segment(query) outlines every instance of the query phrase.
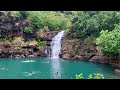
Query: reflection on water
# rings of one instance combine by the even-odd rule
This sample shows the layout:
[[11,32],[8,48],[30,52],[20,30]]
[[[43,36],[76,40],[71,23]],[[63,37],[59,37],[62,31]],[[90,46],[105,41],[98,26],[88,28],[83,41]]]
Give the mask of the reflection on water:
[[43,61],[40,63],[49,63],[49,61]]
[[51,71],[52,75],[51,73],[52,76],[50,76],[54,79],[60,79],[61,77],[61,70],[60,61],[57,59],[52,59],[51,62]]

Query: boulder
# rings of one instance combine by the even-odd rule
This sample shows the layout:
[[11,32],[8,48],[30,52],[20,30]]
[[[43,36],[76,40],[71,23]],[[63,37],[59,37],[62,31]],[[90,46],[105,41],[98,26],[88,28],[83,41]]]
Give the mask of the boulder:
[[75,59],[83,60],[84,58],[83,57],[79,55],[75,55],[74,58]]
[[109,63],[111,59],[110,57],[104,56],[95,56],[91,58],[90,61],[97,63],[109,64]]
[[21,56],[19,55],[15,55],[15,58],[21,58]]
[[70,55],[68,54],[64,54],[63,53],[62,58],[66,60],[66,59],[70,59]]
[[96,53],[86,53],[84,56],[84,57],[86,60],[90,60],[90,58],[91,58],[96,55],[94,54]]
[[51,42],[49,41],[47,41],[46,45],[49,46],[51,46]]
[[0,58],[5,58],[5,54],[3,52],[0,56]]
[[36,56],[34,55],[28,55],[28,57],[32,58]]
[[10,48],[12,46],[9,44],[4,44],[5,49],[6,48]]
[[0,50],[0,56],[2,54],[2,50]]
[[120,69],[115,69],[114,72],[119,75],[120,75]]

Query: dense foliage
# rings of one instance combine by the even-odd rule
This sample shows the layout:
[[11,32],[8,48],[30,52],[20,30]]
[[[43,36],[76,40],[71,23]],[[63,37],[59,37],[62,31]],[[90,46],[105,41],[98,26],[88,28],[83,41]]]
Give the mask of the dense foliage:
[[53,30],[64,30],[68,29],[71,24],[70,19],[69,19],[63,14],[58,12],[48,11],[22,11],[21,14],[21,16],[26,18],[28,20],[29,24],[25,30],[24,31],[28,33],[31,33],[32,28],[33,29],[37,29],[37,30],[41,29],[45,27],[48,27],[48,29]]
[[37,45],[39,47],[45,47],[44,43],[39,39],[36,39]]
[[118,20],[116,16],[116,12],[114,11],[78,11],[76,15],[73,17],[73,21],[72,22],[74,26],[73,31],[74,32],[76,32],[78,37],[80,38],[84,38],[90,36],[95,36],[95,37],[99,36],[100,31],[103,29],[107,30],[106,29],[110,31],[114,29],[114,24],[117,24],[118,22]]
[[[97,38],[97,43],[100,47],[102,52],[106,54],[110,54],[114,56],[115,56],[115,57],[120,55],[120,12],[118,12],[117,11],[116,16],[119,22],[117,23],[119,24],[115,24],[115,29],[114,27],[112,31],[107,30],[109,29],[103,30],[100,32],[100,36],[101,37]],[[111,23],[113,23],[112,21]]]
[[114,30],[109,32],[107,31],[109,30],[103,31],[101,31],[100,35],[101,34],[99,38],[97,38],[97,43],[100,47],[102,51],[102,52],[107,53],[120,54],[120,26],[118,26],[120,25],[116,26]]

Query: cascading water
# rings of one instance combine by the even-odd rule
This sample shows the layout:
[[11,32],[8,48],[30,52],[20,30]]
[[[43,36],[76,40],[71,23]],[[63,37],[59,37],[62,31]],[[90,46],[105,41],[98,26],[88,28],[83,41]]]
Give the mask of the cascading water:
[[46,57],[50,57],[50,52],[48,48],[46,48],[45,51]]
[[51,60],[52,58],[51,63],[52,69],[51,67],[52,71],[51,73],[53,74],[51,74],[54,79],[58,79],[59,78],[60,80],[61,76],[61,68],[62,70],[59,59],[59,55],[61,50],[61,40],[64,34],[64,31],[59,32],[52,40],[51,45],[51,51],[52,49],[51,56]]
[[61,48],[61,40],[64,34],[64,31],[59,32],[52,40],[51,45],[52,52],[51,55],[51,59],[52,58],[58,59],[59,57],[60,52]]

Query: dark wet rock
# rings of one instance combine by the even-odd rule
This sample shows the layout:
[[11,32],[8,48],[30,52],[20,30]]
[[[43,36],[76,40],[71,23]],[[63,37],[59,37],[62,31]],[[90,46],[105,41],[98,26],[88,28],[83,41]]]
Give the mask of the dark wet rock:
[[58,31],[46,30],[44,30],[43,34],[39,33],[41,34],[38,34],[40,40],[43,41],[51,42],[53,37],[57,35]]
[[3,52],[0,56],[2,58],[6,58],[5,54]]
[[91,58],[90,61],[97,63],[109,64],[109,63],[111,60],[111,58],[106,56],[95,56]]
[[52,41],[52,37],[48,38],[45,40],[49,42],[50,41]]
[[75,54],[74,59],[84,60],[84,58],[82,56],[76,55]]
[[48,46],[51,46],[51,42],[49,41],[48,40],[46,45]]
[[4,47],[6,48],[10,48],[12,46],[9,44],[5,44]]
[[44,49],[39,49],[39,48],[35,46],[33,47],[24,49],[22,48],[19,50],[14,50],[16,49],[10,50],[12,49],[8,50],[3,50],[5,51],[1,50],[0,51],[0,57],[3,58],[10,58],[8,57],[13,58],[17,58],[30,57],[46,57]]
[[0,37],[5,38],[15,37],[20,36],[22,35],[22,31],[25,25],[23,22],[24,22],[21,17],[21,19],[16,19],[13,17],[7,14],[4,13],[6,12],[1,12],[0,10]]
[[33,52],[38,52],[39,50],[39,48],[35,47],[33,47]]
[[19,55],[15,55],[15,58],[21,58],[21,56]]
[[81,56],[85,57],[84,58],[84,59],[89,60],[94,56],[95,56],[95,53],[87,53]]
[[0,56],[2,54],[2,50],[0,50]]

